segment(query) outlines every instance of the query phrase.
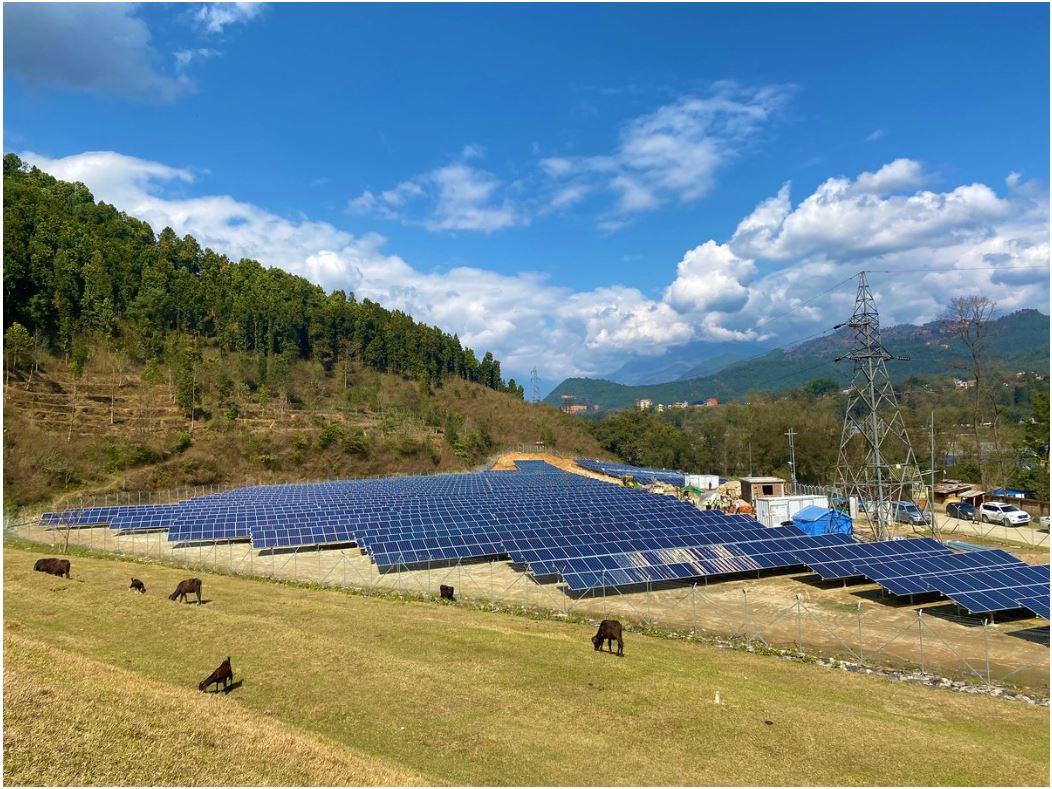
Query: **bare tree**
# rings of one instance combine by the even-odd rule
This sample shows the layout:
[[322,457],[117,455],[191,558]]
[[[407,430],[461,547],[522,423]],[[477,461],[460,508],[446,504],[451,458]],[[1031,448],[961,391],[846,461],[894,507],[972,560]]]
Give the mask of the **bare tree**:
[[955,297],[941,319],[944,329],[951,335],[961,340],[969,355],[970,371],[974,384],[972,424],[977,460],[980,476],[980,484],[985,485],[985,476],[983,470],[980,431],[985,365],[985,353],[990,323],[996,308],[996,303],[983,295]]

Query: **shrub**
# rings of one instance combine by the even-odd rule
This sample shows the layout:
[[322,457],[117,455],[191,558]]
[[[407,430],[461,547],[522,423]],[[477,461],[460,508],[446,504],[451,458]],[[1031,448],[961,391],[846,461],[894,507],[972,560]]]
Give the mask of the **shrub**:
[[318,436],[318,445],[320,449],[326,449],[341,437],[342,430],[339,425],[330,423],[323,427]]
[[176,434],[175,441],[173,447],[173,451],[177,453],[182,452],[189,448],[192,443],[192,435],[188,432],[182,431]]

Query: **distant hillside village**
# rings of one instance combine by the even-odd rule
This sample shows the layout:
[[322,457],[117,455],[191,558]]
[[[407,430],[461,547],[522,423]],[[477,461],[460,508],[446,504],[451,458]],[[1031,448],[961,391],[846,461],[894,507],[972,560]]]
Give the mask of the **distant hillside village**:
[[[635,409],[642,411],[654,411],[660,413],[668,410],[679,409],[713,407],[719,405],[718,398],[712,397],[705,400],[691,403],[684,401],[675,402],[667,404],[655,403],[651,398],[643,398],[635,401]],[[598,413],[603,409],[600,403],[590,405],[573,401],[577,397],[569,396],[563,396],[564,403],[562,409],[566,414],[579,415],[590,413]]]

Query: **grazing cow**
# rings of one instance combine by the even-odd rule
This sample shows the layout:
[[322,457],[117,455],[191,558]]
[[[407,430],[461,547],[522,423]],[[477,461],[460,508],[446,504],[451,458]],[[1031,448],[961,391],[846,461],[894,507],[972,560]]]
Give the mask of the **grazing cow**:
[[34,570],[58,576],[63,576],[70,579],[70,561],[66,559],[52,558],[43,558],[36,561],[34,566]]
[[600,651],[604,640],[606,641],[610,652],[612,653],[612,643],[615,639],[618,644],[617,656],[623,656],[623,649],[622,626],[620,622],[616,620],[603,620],[600,624],[597,634],[591,639],[595,650]]
[[439,590],[441,599],[446,599],[451,601],[455,601],[454,594],[454,587],[449,585],[441,584]]
[[131,583],[129,589],[132,590],[137,591],[144,594],[146,591],[145,587],[142,581],[135,578],[131,578]]
[[221,681],[225,690],[228,682],[233,682],[233,674],[229,655],[220,665],[217,669],[210,674],[204,681],[200,682],[198,687],[200,691],[204,692],[209,685],[216,684],[217,686],[216,693],[219,690],[218,685]]
[[170,600],[176,600],[189,602],[187,595],[196,593],[199,605],[202,601],[201,594],[201,580],[196,578],[192,578],[181,581],[174,592],[169,597]]

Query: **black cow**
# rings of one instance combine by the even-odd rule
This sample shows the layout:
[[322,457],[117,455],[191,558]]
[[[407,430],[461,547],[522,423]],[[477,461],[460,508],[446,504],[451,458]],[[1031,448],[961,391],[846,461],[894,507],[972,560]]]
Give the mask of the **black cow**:
[[618,644],[617,656],[623,656],[623,639],[622,635],[623,629],[621,623],[616,620],[603,620],[600,624],[597,634],[591,639],[595,650],[600,651],[604,640],[606,641],[610,652],[612,653],[612,643],[615,639]]
[[34,566],[34,570],[58,576],[63,576],[70,579],[70,561],[66,559],[52,558],[43,558],[36,561]]
[[131,583],[129,589],[137,591],[144,594],[146,591],[145,587],[142,581],[135,578],[131,578]]
[[220,665],[217,669],[210,674],[205,680],[199,683],[198,687],[200,691],[204,692],[209,685],[216,684],[217,686],[216,692],[218,692],[218,684],[222,681],[224,690],[226,689],[228,682],[233,682],[233,673],[229,655]]
[[181,581],[178,585],[176,589],[169,597],[170,600],[176,600],[189,602],[187,599],[187,595],[196,593],[199,605],[202,601],[201,592],[201,580],[197,578],[191,578]]
[[451,601],[455,601],[454,594],[454,587],[449,585],[441,584],[439,590],[441,599],[446,599]]

